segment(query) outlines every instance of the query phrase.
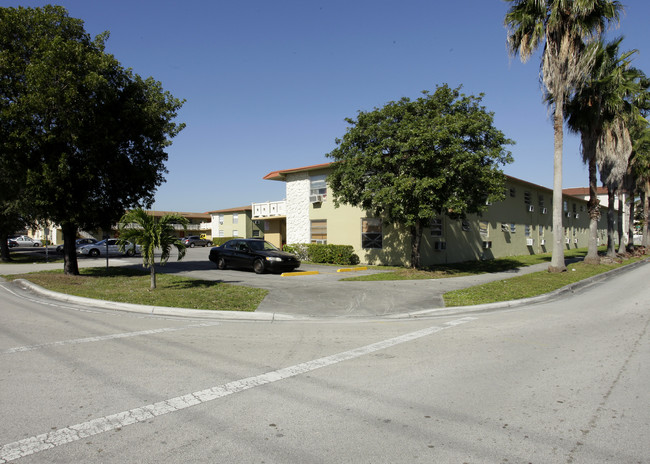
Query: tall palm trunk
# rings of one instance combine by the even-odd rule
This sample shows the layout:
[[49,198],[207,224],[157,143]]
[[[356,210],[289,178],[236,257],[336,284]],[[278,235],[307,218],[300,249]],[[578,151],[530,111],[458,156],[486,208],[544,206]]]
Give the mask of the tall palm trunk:
[[629,192],[629,199],[628,224],[627,232],[628,236],[627,251],[632,251],[635,249],[634,238],[634,227],[635,205],[634,199],[635,197],[635,189],[632,188]]
[[607,254],[608,257],[612,258],[616,257],[615,225],[616,220],[615,201],[615,191],[612,187],[608,187],[608,202],[607,225],[607,233],[608,237]]
[[625,203],[624,192],[621,190],[619,190],[618,198],[617,221],[618,252],[622,254],[625,250],[625,239],[623,227],[624,223],[625,211]]
[[645,247],[647,253],[650,246],[650,237],[649,232],[648,221],[650,217],[650,182],[646,181],[643,189],[640,195],[642,207],[643,220],[642,239],[642,246]]
[[548,268],[549,272],[561,272],[566,271],[566,267],[564,257],[563,228],[562,209],[563,203],[562,186],[563,127],[564,119],[563,111],[564,105],[564,98],[561,92],[556,97],[554,116],[554,173],[553,196],[553,243],[551,263]]
[[600,258],[598,254],[598,221],[600,217],[600,213],[599,202],[597,194],[597,169],[595,156],[591,156],[588,163],[589,171],[589,190],[590,196],[588,204],[589,214],[590,218],[589,231],[588,252],[584,260],[584,263],[598,265],[600,262]]

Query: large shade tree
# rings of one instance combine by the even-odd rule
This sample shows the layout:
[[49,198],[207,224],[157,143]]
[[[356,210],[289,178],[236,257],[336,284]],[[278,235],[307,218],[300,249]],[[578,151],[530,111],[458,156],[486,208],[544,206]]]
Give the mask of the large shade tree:
[[37,217],[60,225],[63,231],[65,264],[64,269],[67,274],[78,274],[74,242],[79,229],[109,229],[128,208],[151,203],[156,189],[164,180],[167,147],[183,126],[173,122],[182,103],[164,90],[160,84],[151,78],[145,79],[122,67],[114,57],[104,51],[106,33],[93,39],[85,32],[82,21],[70,17],[62,7],[47,6],[43,8],[0,8],[0,23],[5,30],[2,35],[2,87],[10,90],[11,96],[5,103],[11,106],[14,129],[11,134],[16,146],[20,146],[26,161],[25,189]]
[[518,55],[522,61],[527,61],[539,47],[543,45],[541,61],[541,78],[547,96],[546,100],[553,108],[554,150],[553,216],[553,239],[552,256],[549,271],[558,272],[565,271],[562,214],[562,169],[564,112],[565,102],[584,79],[592,64],[593,57],[585,53],[585,43],[602,32],[610,21],[617,21],[623,9],[620,2],[607,0],[504,0],[511,4],[504,21],[508,31],[508,49],[512,55]]
[[336,141],[338,147],[326,156],[335,159],[328,179],[336,205],[343,203],[359,207],[388,223],[398,223],[408,228],[411,240],[411,267],[420,267],[420,246],[423,229],[430,225],[433,218],[442,214],[457,218],[486,210],[486,200],[495,201],[503,198],[505,178],[499,167],[511,161],[511,154],[503,148],[512,142],[493,126],[493,115],[480,105],[482,96],[467,96],[445,84],[437,87],[435,93],[423,92],[423,96],[415,100],[404,98],[368,112],[360,111],[355,119],[345,119],[350,126],[342,139]]

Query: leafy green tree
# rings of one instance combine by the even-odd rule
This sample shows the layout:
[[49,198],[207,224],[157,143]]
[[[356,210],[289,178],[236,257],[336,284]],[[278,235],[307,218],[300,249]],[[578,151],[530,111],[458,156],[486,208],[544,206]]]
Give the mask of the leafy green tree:
[[[605,160],[604,140],[606,135],[629,105],[627,100],[639,91],[639,72],[630,66],[630,57],[637,51],[631,51],[621,54],[619,50],[622,38],[606,44],[601,39],[593,44],[595,58],[588,79],[577,90],[566,106],[566,111],[568,126],[572,131],[580,133],[583,159],[588,166],[590,195],[589,205],[590,223],[590,234],[587,254],[585,258],[585,263],[598,264],[600,260],[597,249],[597,224],[600,217],[599,202],[597,196],[597,165],[603,166],[611,175],[605,176],[606,184],[611,189],[620,184],[621,174],[627,164],[625,157],[618,162],[619,157],[614,157],[611,161]],[[613,175],[613,169],[606,169],[615,165],[620,165],[617,171],[618,176]],[[608,224],[609,236],[613,237],[613,224]]]
[[158,219],[148,213],[141,208],[137,208],[124,214],[120,220],[119,225],[121,247],[125,247],[124,240],[142,246],[141,254],[143,259],[143,266],[150,269],[151,285],[151,290],[156,289],[155,252],[158,248],[161,252],[160,263],[162,266],[168,261],[173,247],[177,249],[179,261],[185,256],[186,248],[175,234],[174,224],[181,224],[185,230],[188,223],[187,219],[177,214],[167,214]]
[[420,246],[423,230],[436,215],[443,214],[456,218],[486,210],[486,200],[496,201],[503,198],[505,177],[498,167],[512,161],[511,155],[503,146],[512,142],[493,126],[493,115],[480,106],[482,95],[478,97],[461,94],[460,88],[452,89],[445,84],[437,87],[435,93],[423,92],[423,96],[414,101],[404,98],[368,112],[359,111],[356,119],[345,119],[351,125],[343,138],[336,140],[338,147],[327,155],[335,160],[328,182],[332,189],[335,205],[344,203],[360,207],[389,222],[398,223],[409,228],[411,239],[411,267],[420,267]]
[[565,271],[562,214],[562,168],[564,111],[566,101],[588,72],[591,66],[593,57],[585,53],[585,40],[593,37],[604,30],[609,21],[617,21],[623,9],[619,1],[612,0],[504,0],[511,4],[504,21],[508,31],[508,50],[513,55],[519,55],[522,61],[526,62],[540,46],[544,44],[541,62],[541,77],[546,91],[547,101],[553,106],[554,148],[553,223],[553,240],[552,257],[548,271],[557,272]]
[[5,87],[11,96],[2,103],[10,108],[13,126],[11,134],[16,146],[20,146],[27,164],[24,194],[28,196],[36,217],[60,225],[63,231],[66,274],[79,274],[74,243],[79,229],[109,229],[128,208],[151,204],[156,189],[164,180],[167,146],[184,126],[173,122],[182,103],[167,92],[152,78],[144,79],[121,66],[115,58],[103,50],[108,33],[102,34],[93,39],[84,31],[82,21],[70,17],[62,7],[47,6],[43,8],[0,8],[1,38],[2,42],[0,64],[3,74],[1,95],[6,95]]

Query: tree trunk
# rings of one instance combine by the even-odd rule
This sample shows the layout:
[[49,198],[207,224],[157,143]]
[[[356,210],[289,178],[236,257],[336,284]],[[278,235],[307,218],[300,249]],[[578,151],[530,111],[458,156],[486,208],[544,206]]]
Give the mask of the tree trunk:
[[562,181],[563,132],[563,107],[564,103],[563,99],[560,95],[555,103],[554,120],[554,172],[553,195],[553,244],[551,262],[548,268],[549,272],[562,272],[566,271],[566,267],[564,258],[563,225],[562,212],[563,208]]
[[10,253],[8,245],[8,235],[7,233],[3,233],[1,234],[0,235],[0,261],[5,262],[11,262],[12,260],[10,256]]
[[62,223],[62,229],[64,244],[64,274],[69,275],[79,275],[79,271],[76,250],[76,244],[77,228],[76,224],[66,223]]
[[607,225],[608,243],[607,256],[611,258],[617,257],[616,256],[615,229],[615,220],[616,216],[615,205],[615,192],[612,188],[608,187],[608,204]]
[[589,231],[588,252],[583,261],[588,264],[598,265],[600,262],[600,258],[598,254],[598,221],[600,217],[600,213],[599,202],[597,194],[597,169],[595,156],[591,156],[589,159],[589,190],[590,196],[588,204],[588,210],[590,218]]
[[421,257],[420,248],[423,228],[421,222],[418,220],[415,225],[410,227],[411,235],[411,268],[416,269],[420,267],[420,259]]
[[629,200],[628,223],[628,241],[626,249],[631,252],[635,249],[634,240],[634,230],[635,202],[634,203],[635,194],[635,190],[631,189],[629,192]]
[[618,249],[618,253],[624,253],[625,249],[624,223],[625,211],[625,205],[624,192],[621,190],[619,190],[618,199],[617,222]]
[[150,278],[151,282],[150,289],[152,290],[156,289],[156,278],[155,265],[153,264],[151,264],[150,269]]
[[650,183],[646,183],[644,190],[641,193],[641,199],[643,215],[642,243],[642,245],[645,249],[647,254],[650,247],[650,237],[649,232],[648,221],[650,217]]

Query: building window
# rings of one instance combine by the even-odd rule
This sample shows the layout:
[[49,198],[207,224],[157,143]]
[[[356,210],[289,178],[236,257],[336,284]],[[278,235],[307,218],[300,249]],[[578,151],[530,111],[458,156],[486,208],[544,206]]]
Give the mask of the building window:
[[565,199],[563,202],[563,210],[564,212],[568,212],[569,211],[568,207],[568,203]]
[[255,238],[259,238],[260,236],[260,230],[254,229],[252,232],[252,237]]
[[511,233],[515,233],[516,231],[516,224],[512,223],[510,225],[510,231]]
[[511,188],[510,187],[509,192],[510,197],[514,197],[516,196],[516,192],[515,188]]
[[442,218],[433,218],[431,221],[430,225],[431,231],[431,236],[435,236],[439,237],[443,235],[443,229]]
[[382,224],[380,219],[376,218],[362,218],[362,248],[367,249],[382,248]]
[[224,230],[220,229],[218,233],[219,238],[220,237],[224,237],[225,235],[225,234]]
[[236,230],[233,230],[232,235],[234,237],[238,237],[238,230],[234,229]]
[[479,221],[479,231],[482,237],[488,237],[489,233],[489,225],[488,221]]
[[525,191],[524,194],[524,201],[526,205],[530,205],[531,203],[531,194],[529,191]]
[[326,200],[327,194],[326,175],[319,175],[310,177],[310,202],[318,202]]
[[238,224],[238,213],[233,213],[232,218],[232,223],[234,224]]
[[525,237],[527,237],[527,238],[531,236],[531,226],[527,224],[525,226]]
[[545,204],[544,197],[543,195],[539,195],[538,198],[538,203],[540,208],[544,208]]
[[222,225],[224,224],[224,214],[219,214],[218,219],[219,224]]
[[324,244],[327,243],[327,220],[311,220],[311,243],[320,243]]

